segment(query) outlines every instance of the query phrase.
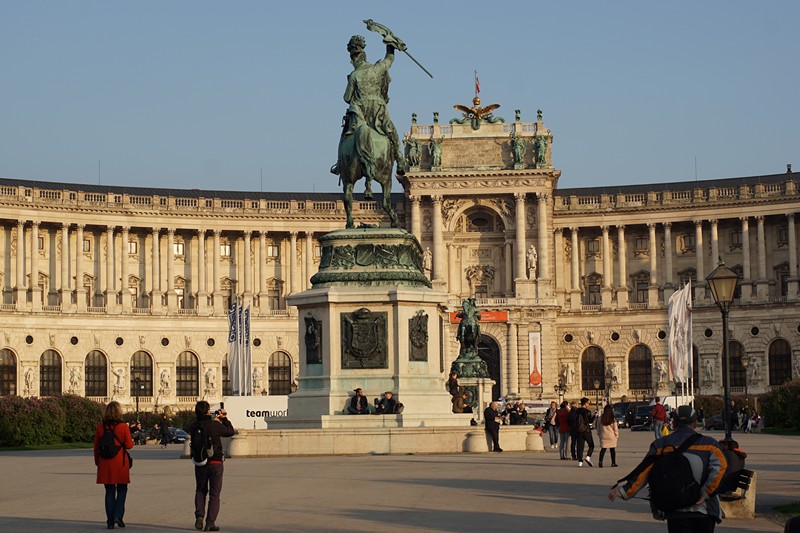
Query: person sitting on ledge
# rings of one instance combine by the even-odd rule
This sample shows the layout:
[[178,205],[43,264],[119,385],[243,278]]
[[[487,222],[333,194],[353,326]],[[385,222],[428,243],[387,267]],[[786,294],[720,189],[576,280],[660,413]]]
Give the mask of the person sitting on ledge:
[[468,404],[468,396],[467,392],[462,392],[453,398],[453,407],[452,409],[453,413],[473,413],[472,407]]
[[397,414],[397,402],[393,397],[393,393],[390,391],[386,391],[383,396],[379,401],[376,398],[375,405],[375,414]]
[[357,388],[354,390],[355,394],[351,399],[349,407],[347,409],[347,413],[355,415],[362,415],[369,414],[367,402],[367,398],[363,394],[362,388]]

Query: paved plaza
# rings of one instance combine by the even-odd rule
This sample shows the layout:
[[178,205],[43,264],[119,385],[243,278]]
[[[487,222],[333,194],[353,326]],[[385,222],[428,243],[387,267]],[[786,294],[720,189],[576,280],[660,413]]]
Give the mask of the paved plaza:
[[[484,454],[229,459],[226,463],[222,510],[218,522],[223,531],[329,531],[333,532],[436,531],[456,532],[563,531],[666,532],[666,524],[652,520],[647,501],[607,502],[607,488],[639,462],[650,440],[650,433],[622,431],[618,452],[619,468],[579,468],[575,462],[559,461],[557,452]],[[96,485],[91,449],[0,453],[0,532],[63,532],[104,530],[103,488]],[[166,450],[151,445],[133,450],[135,460],[126,513],[127,531],[193,530],[193,468],[190,461],[177,458],[182,448],[176,444]],[[782,531],[782,526],[763,515],[775,506],[800,499],[800,437],[735,434],[758,476],[758,517],[752,521],[726,520],[716,531]]]

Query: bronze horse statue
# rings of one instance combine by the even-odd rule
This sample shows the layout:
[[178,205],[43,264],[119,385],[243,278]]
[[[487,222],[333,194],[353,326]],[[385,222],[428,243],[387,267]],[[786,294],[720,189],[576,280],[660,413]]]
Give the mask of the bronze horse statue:
[[381,184],[382,190],[382,207],[389,217],[393,228],[398,227],[398,218],[391,201],[392,177],[392,169],[394,162],[393,152],[389,138],[382,134],[362,120],[352,117],[357,120],[351,133],[343,135],[339,143],[337,168],[343,190],[346,215],[346,229],[354,228],[354,223],[352,215],[353,187],[362,178],[366,178],[365,191],[365,198],[370,199],[372,195],[371,185],[373,180]]
[[481,338],[479,319],[480,321],[480,313],[477,308],[474,298],[469,298],[463,301],[462,310],[456,316],[461,319],[457,330],[456,337],[462,346],[458,357],[469,354],[477,356],[478,351],[478,346]]

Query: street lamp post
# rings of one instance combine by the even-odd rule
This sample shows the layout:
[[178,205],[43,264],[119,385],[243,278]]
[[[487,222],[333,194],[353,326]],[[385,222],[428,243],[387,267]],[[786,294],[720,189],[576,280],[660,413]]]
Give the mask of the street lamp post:
[[723,329],[723,361],[724,419],[726,440],[731,440],[730,379],[728,317],[728,313],[734,299],[735,290],[739,279],[737,274],[725,266],[724,262],[720,261],[717,267],[706,278],[712,293],[715,302],[720,309],[722,315]]
[[596,403],[596,411],[599,411],[599,398],[600,388],[601,382],[597,379],[595,379],[593,383],[595,391]]
[[136,412],[136,421],[140,420],[139,419],[139,399],[141,384],[141,379],[138,375],[134,378],[135,386],[135,396],[136,408],[135,406]]
[[554,387],[554,391],[557,393],[559,400],[559,408],[563,401],[564,395],[567,389],[566,385],[564,385],[563,379],[559,377],[558,382]]
[[741,364],[744,371],[745,395],[745,407],[748,407],[748,386],[747,371],[750,364],[750,358],[747,354],[743,354],[740,359]]

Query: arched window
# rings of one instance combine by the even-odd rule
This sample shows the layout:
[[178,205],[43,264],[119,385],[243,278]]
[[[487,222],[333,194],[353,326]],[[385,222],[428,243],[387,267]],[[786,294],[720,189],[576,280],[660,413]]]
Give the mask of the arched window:
[[148,352],[142,351],[136,351],[131,358],[131,363],[130,388],[132,396],[136,396],[137,383],[135,378],[139,378],[138,383],[138,397],[153,397],[153,361],[151,356]]
[[223,396],[230,396],[232,393],[229,368],[228,365],[228,358],[227,354],[223,359],[222,368],[222,392]]
[[582,388],[584,391],[595,390],[594,380],[599,380],[599,390],[605,390],[605,378],[604,374],[605,364],[605,358],[603,350],[596,346],[589,346],[583,353],[581,359]]
[[86,355],[84,373],[85,377],[85,396],[90,397],[106,397],[108,393],[107,373],[108,369],[107,359],[104,353],[97,350],[93,350]]
[[55,396],[62,394],[62,360],[60,354],[53,350],[47,350],[40,356],[40,396]]
[[176,396],[198,396],[199,386],[199,365],[197,357],[193,352],[185,351],[178,356],[176,371]]
[[628,364],[629,388],[636,390],[648,390],[652,388],[652,352],[646,345],[638,344],[632,348],[629,354]]
[[16,358],[13,352],[7,349],[2,349],[0,352],[0,396],[17,395],[17,371]]
[[736,341],[729,341],[729,353],[730,375],[730,387],[745,387],[746,381],[746,375],[744,367],[742,366],[741,359],[745,352],[743,345]]
[[284,352],[276,352],[270,355],[268,372],[269,378],[269,391],[271,395],[287,395],[291,393],[291,360],[288,354]]
[[792,354],[791,347],[788,342],[782,339],[776,339],[769,347],[769,385],[774,386],[783,385],[786,381],[791,380],[791,356]]

